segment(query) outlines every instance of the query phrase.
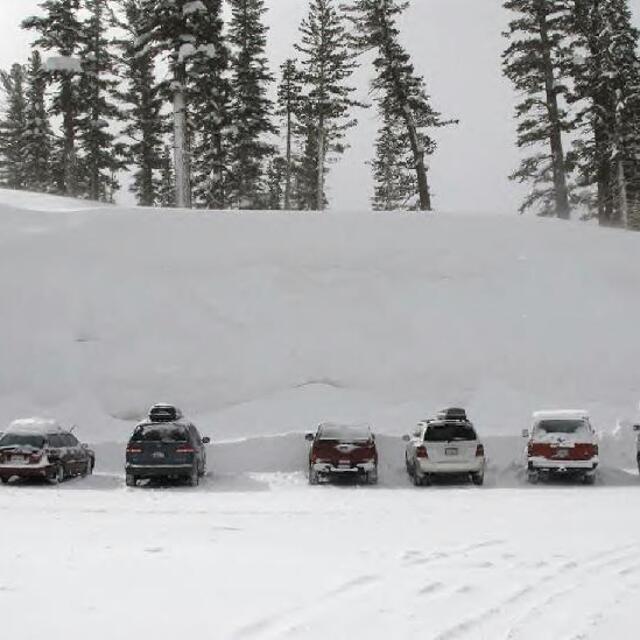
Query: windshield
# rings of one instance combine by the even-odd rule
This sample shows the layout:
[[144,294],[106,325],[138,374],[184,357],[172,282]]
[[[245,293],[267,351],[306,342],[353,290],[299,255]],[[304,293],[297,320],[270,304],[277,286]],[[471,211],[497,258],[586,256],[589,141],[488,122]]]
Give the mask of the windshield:
[[30,447],[39,449],[44,447],[45,439],[42,435],[35,434],[13,433],[8,433],[0,438],[0,448],[7,447]]
[[441,442],[464,441],[472,441],[477,439],[476,433],[471,425],[467,423],[447,423],[431,425],[426,429],[424,441],[429,442]]
[[561,419],[557,420],[542,420],[537,426],[537,430],[544,433],[561,433],[568,434],[575,433],[586,426],[585,422],[582,420],[572,420]]
[[332,440],[353,442],[362,441],[369,441],[371,438],[371,433],[367,427],[360,427],[337,425],[322,425],[319,429],[318,436],[320,440]]
[[131,438],[131,442],[188,442],[188,435],[186,430],[183,426],[163,424],[155,424],[151,425],[142,425],[137,428]]

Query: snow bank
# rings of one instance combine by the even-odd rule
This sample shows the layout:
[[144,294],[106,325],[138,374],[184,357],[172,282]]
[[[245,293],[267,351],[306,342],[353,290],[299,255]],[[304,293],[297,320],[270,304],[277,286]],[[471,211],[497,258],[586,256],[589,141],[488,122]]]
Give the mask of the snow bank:
[[124,442],[136,420],[159,398],[175,402],[215,440],[310,430],[321,421],[369,422],[378,433],[398,436],[444,405],[466,406],[483,435],[517,435],[529,425],[532,411],[548,407],[585,407],[599,430],[610,433],[620,418],[632,417],[640,394],[640,342],[637,338],[637,320],[640,316],[640,266],[637,260],[640,235],[529,217],[399,214],[291,214],[175,212],[109,207],[99,209],[92,203],[2,190],[0,194],[0,354],[0,425],[26,415],[42,414],[79,425],[80,438],[93,442]]

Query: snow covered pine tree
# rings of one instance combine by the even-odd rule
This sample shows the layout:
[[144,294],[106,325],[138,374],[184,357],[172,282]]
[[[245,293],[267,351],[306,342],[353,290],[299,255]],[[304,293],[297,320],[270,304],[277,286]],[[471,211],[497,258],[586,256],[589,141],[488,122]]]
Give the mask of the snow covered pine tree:
[[352,108],[367,106],[351,97],[355,89],[347,83],[357,66],[356,55],[351,46],[351,39],[347,32],[345,22],[333,0],[311,0],[308,15],[300,26],[301,42],[294,47],[301,55],[301,73],[304,95],[303,100],[304,106],[299,116],[309,135],[315,135],[315,140],[307,140],[303,162],[307,165],[307,176],[311,176],[311,163],[315,168],[315,194],[307,193],[306,198],[309,208],[324,210],[326,201],[325,190],[325,178],[327,171],[327,157],[330,152],[341,154],[345,151],[344,137],[347,130],[357,125],[357,121],[351,114]]
[[505,35],[510,41],[503,55],[503,71],[524,99],[516,106],[516,117],[519,121],[517,143],[519,147],[539,147],[538,152],[522,161],[520,168],[510,178],[522,183],[532,182],[532,190],[521,206],[521,213],[537,205],[540,215],[553,215],[565,219],[570,217],[569,189],[567,176],[568,172],[563,143],[563,134],[571,128],[568,116],[560,101],[567,96],[572,53],[570,36],[571,12],[570,4],[564,0],[506,0],[504,7],[515,14]]
[[156,206],[161,204],[161,183],[160,172],[162,164],[163,138],[165,131],[161,116],[163,101],[158,83],[155,78],[155,51],[152,45],[142,51],[138,50],[137,41],[144,29],[145,21],[142,11],[142,0],[123,0],[123,15],[118,25],[125,35],[118,43],[121,52],[124,86],[119,94],[120,100],[124,103],[123,116],[127,123],[123,131],[130,141],[126,154],[128,162],[133,165],[133,180],[129,190],[136,195],[137,203],[142,206]]
[[50,125],[45,96],[47,80],[40,53],[34,49],[30,57],[27,73],[26,106],[26,128],[23,142],[25,157],[25,186],[29,191],[48,192],[53,190],[51,170],[53,137]]
[[25,72],[23,66],[17,63],[12,66],[10,72],[0,71],[0,87],[4,94],[6,102],[6,108],[3,116],[0,120],[0,184],[12,189],[24,189],[27,183],[26,156],[24,144],[24,140],[27,127],[27,108],[25,94]]
[[231,20],[229,32],[229,41],[233,47],[231,83],[232,90],[231,117],[233,128],[231,156],[233,182],[232,205],[242,209],[256,209],[265,205],[266,196],[265,175],[265,161],[274,154],[275,148],[268,138],[277,132],[272,120],[273,104],[268,95],[269,87],[274,79],[268,68],[268,61],[265,54],[267,33],[264,17],[266,10],[263,0],[228,0],[231,7]]
[[80,8],[80,0],[46,0],[39,5],[45,15],[29,17],[23,21],[23,28],[38,31],[39,37],[34,41],[34,46],[55,54],[46,61],[46,67],[50,81],[55,87],[51,108],[51,114],[62,117],[62,142],[56,150],[56,161],[53,168],[57,191],[72,196],[78,195],[78,170],[76,142],[80,104],[81,106],[78,78],[82,71],[79,59],[77,57],[82,39],[82,26],[78,16]]
[[296,60],[288,58],[281,66],[281,80],[278,87],[277,116],[283,120],[285,144],[284,172],[285,176],[284,197],[284,210],[292,210],[292,195],[293,177],[295,169],[295,162],[293,150],[294,138],[299,127],[295,117],[300,111],[300,103],[302,88],[300,83],[301,79]]
[[573,98],[578,104],[587,104],[578,114],[578,121],[587,132],[588,139],[577,146],[578,162],[585,182],[597,186],[597,211],[600,224],[606,226],[619,226],[640,229],[640,62],[638,56],[638,30],[632,26],[631,11],[627,0],[575,0],[575,31],[584,55],[577,59],[574,69],[576,90]]
[[439,113],[432,108],[423,77],[417,74],[409,56],[401,44],[397,19],[409,6],[409,2],[400,0],[353,0],[343,5],[353,22],[357,45],[361,51],[375,50],[377,54],[373,62],[377,75],[371,86],[379,94],[378,101],[383,116],[404,123],[413,161],[417,187],[417,209],[428,211],[432,209],[432,201],[429,187],[425,157],[434,153],[437,146],[429,131],[434,128],[455,124],[455,120],[444,121]]
[[84,0],[84,7],[87,12],[86,19],[82,22],[80,58],[83,71],[80,82],[80,98],[82,102],[82,112],[78,118],[78,140],[83,153],[83,167],[82,176],[86,184],[86,191],[89,199],[111,202],[118,187],[117,172],[125,167],[124,159],[125,149],[124,144],[116,142],[116,137],[112,130],[112,124],[123,117],[116,103],[119,79],[113,74],[117,67],[113,49],[114,42],[109,39],[108,32],[115,24],[115,17],[109,6],[109,0]]

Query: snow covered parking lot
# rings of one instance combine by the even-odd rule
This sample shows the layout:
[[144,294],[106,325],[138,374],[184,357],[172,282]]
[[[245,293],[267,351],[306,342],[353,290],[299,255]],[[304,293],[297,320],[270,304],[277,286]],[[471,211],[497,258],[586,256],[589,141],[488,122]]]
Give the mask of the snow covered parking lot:
[[[207,479],[199,489],[125,489],[122,478],[100,474],[86,481],[71,481],[59,488],[28,486],[4,488],[0,492],[0,607],[4,637],[15,639],[91,637],[95,639],[203,637],[224,640],[292,638],[316,639],[365,637],[490,640],[539,638],[623,640],[635,637],[635,611],[640,593],[640,487],[546,487],[531,489],[483,489],[446,486],[423,490],[404,488],[307,487],[304,476],[295,473]],[[59,612],[63,602],[74,622]]]

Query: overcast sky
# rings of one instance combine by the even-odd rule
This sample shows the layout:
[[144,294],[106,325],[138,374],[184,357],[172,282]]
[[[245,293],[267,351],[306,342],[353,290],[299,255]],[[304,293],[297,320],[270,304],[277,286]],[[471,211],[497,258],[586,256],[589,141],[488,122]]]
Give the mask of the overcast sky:
[[[500,57],[504,44],[501,34],[508,18],[500,0],[413,0],[402,26],[406,45],[419,71],[425,75],[434,105],[447,117],[460,118],[460,125],[438,132],[440,147],[431,160],[430,178],[436,207],[443,210],[490,211],[516,211],[522,193],[521,189],[506,179],[518,163],[518,153],[514,145],[513,103],[515,99],[510,84],[501,76]],[[352,209],[368,207],[372,188],[369,167],[364,163],[371,158],[377,125],[375,109],[359,113],[360,124],[350,135],[351,149],[331,168],[330,195],[332,208]],[[271,60],[274,71],[290,52],[297,38],[297,28],[307,9],[308,0],[267,0],[269,11]],[[37,11],[39,0],[0,0],[3,6],[0,27],[0,69],[27,57],[31,34],[20,31],[19,25],[22,18]],[[357,82],[365,99],[371,70],[365,63],[358,73]],[[640,0],[631,0],[636,16],[640,15]]]

